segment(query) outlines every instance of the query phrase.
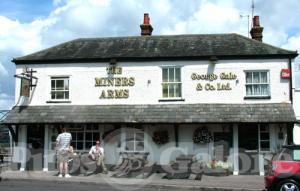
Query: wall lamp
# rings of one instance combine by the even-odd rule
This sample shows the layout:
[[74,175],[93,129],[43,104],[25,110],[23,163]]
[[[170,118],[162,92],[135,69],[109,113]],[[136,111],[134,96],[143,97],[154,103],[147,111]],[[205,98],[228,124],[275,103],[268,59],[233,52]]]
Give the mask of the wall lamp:
[[219,59],[215,56],[211,56],[209,59],[209,60],[211,63],[212,64],[216,64],[218,60]]

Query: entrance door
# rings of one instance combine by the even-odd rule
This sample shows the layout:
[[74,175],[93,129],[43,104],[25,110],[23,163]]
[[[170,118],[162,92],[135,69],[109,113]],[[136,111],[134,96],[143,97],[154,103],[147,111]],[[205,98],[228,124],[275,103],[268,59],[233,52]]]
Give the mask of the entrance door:
[[43,168],[43,164],[44,144],[44,126],[42,125],[29,125],[27,129],[27,147],[28,151],[27,156],[28,162],[27,160],[26,166],[27,170],[41,171]]
[[258,142],[259,144],[258,129],[258,125],[256,124],[240,124],[239,127],[238,131],[239,137],[239,174],[259,174],[259,147]]

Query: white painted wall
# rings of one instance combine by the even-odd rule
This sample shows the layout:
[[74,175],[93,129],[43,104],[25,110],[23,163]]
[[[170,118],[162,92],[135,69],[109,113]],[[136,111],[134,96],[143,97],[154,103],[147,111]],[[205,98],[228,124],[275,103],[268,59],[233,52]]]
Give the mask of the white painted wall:
[[[181,66],[182,92],[182,98],[186,100],[183,102],[170,102],[173,103],[250,103],[264,102],[268,103],[289,102],[289,85],[288,80],[284,80],[280,78],[280,72],[282,68],[287,68],[288,64],[288,59],[279,59],[275,60],[243,60],[225,61],[219,60],[217,64],[213,65],[206,61],[172,61],[150,62],[120,62],[116,65],[123,68],[123,74],[113,75],[116,77],[135,77],[135,85],[132,87],[95,87],[95,77],[107,77],[106,68],[110,65],[107,63],[81,63],[59,64],[39,64],[27,65],[27,67],[32,68],[38,72],[33,74],[38,78],[37,86],[32,93],[29,105],[52,105],[46,101],[50,101],[50,78],[53,76],[70,76],[70,99],[71,103],[58,103],[59,105],[64,104],[80,105],[111,104],[164,104],[158,101],[162,98],[162,89],[161,85],[162,81],[162,66]],[[271,99],[263,100],[243,100],[246,93],[245,86],[245,70],[269,70],[270,74],[270,83]],[[208,81],[203,80],[197,81],[191,79],[192,73],[203,74],[212,72],[218,75],[223,72],[229,73],[230,72],[237,75],[237,80],[222,80],[226,83],[229,82],[233,90],[225,91],[196,91],[197,82],[205,85]],[[99,99],[101,92],[106,89],[129,89],[129,99]],[[20,79],[16,79],[16,102],[18,101],[20,89]],[[16,73],[18,74],[22,72],[23,65],[17,65]],[[223,81],[219,79],[210,83],[214,84]]]

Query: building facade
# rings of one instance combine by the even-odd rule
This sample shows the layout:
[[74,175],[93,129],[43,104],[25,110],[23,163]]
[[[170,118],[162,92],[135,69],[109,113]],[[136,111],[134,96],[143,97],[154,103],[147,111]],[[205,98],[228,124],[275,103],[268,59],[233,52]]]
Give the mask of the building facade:
[[265,157],[275,152],[285,143],[292,142],[294,124],[296,120],[292,105],[292,90],[290,77],[285,76],[283,72],[290,71],[293,59],[297,56],[296,52],[281,49],[261,42],[254,37],[257,33],[255,27],[261,28],[258,21],[252,31],[253,40],[236,34],[186,35],[162,36],[151,36],[149,21],[146,16],[142,28],[142,36],[87,39],[78,39],[29,55],[14,59],[16,66],[16,74],[22,76],[16,79],[16,105],[9,114],[4,122],[13,132],[17,144],[14,159],[20,170],[33,169],[48,171],[53,169],[56,163],[54,144],[56,137],[62,126],[67,126],[72,134],[72,144],[78,152],[88,150],[97,139],[103,139],[107,164],[117,164],[121,153],[148,153],[147,160],[160,165],[168,165],[180,155],[192,155],[194,160],[209,164],[213,161],[220,161],[232,165],[232,174],[264,174]]

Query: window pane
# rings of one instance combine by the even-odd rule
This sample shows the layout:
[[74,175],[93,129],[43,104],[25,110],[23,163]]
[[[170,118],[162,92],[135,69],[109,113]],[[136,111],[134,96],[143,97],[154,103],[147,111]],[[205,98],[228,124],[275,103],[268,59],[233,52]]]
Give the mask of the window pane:
[[64,82],[64,88],[65,90],[69,90],[69,79],[65,79]]
[[93,142],[86,142],[85,147],[85,149],[89,149],[93,146]]
[[246,85],[246,95],[253,95],[252,89],[252,85]]
[[252,73],[251,72],[247,72],[246,75],[246,83],[252,83]]
[[169,68],[169,82],[174,82],[174,68]]
[[176,84],[174,85],[175,87],[175,97],[181,97],[181,84]]
[[267,72],[262,72],[260,73],[261,77],[261,83],[268,83],[267,74]]
[[253,83],[259,83],[260,82],[259,77],[259,72],[253,72]]
[[260,86],[258,85],[253,85],[253,95],[260,95]]
[[55,92],[51,92],[51,99],[56,99],[55,96],[56,95]]
[[261,133],[260,135],[260,139],[263,140],[269,140],[269,133]]
[[261,145],[261,150],[264,151],[268,151],[270,147],[270,142],[268,141],[264,141],[266,142],[261,142],[260,147]]
[[76,149],[79,150],[83,150],[83,142],[77,142]]
[[83,132],[78,132],[77,135],[77,140],[83,140]]
[[71,132],[72,140],[77,140],[76,133],[75,132]]
[[170,84],[169,87],[169,97],[174,97],[174,90],[175,92],[174,87],[175,85],[174,84]]
[[297,161],[299,161],[300,159],[300,150],[294,150],[293,153],[293,159]]
[[143,151],[144,149],[144,142],[136,142],[136,151]]
[[51,80],[51,90],[55,90],[55,80]]
[[142,132],[140,133],[136,133],[136,135],[135,140],[138,141],[143,141],[144,139],[144,133]]
[[261,95],[269,95],[269,85],[265,84],[267,85],[260,85],[261,87]]
[[133,141],[134,139],[134,131],[130,130],[129,129],[126,133],[126,141]]
[[92,133],[86,133],[86,141],[92,141],[93,140],[92,137]]
[[56,80],[56,90],[63,90],[64,88],[64,80]]
[[180,68],[176,68],[175,71],[176,69],[175,76],[175,82],[180,82],[181,81]]
[[126,143],[125,150],[130,151],[134,151],[134,142],[133,141],[129,141],[127,142]]
[[93,139],[94,143],[95,141],[100,139],[100,133],[93,133]]
[[69,99],[69,92],[67,92],[69,91],[65,92],[65,99]]
[[162,85],[163,89],[163,97],[168,97],[168,85],[166,84],[164,84]]
[[56,96],[56,99],[64,99],[64,92],[55,92]]
[[168,70],[169,69],[165,68],[163,70],[163,82],[168,82]]

